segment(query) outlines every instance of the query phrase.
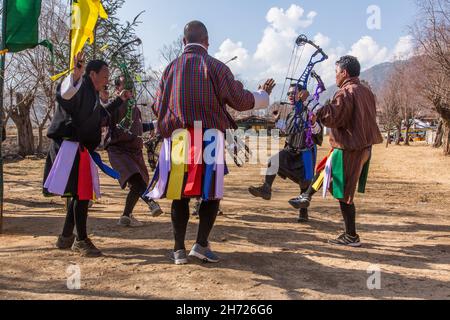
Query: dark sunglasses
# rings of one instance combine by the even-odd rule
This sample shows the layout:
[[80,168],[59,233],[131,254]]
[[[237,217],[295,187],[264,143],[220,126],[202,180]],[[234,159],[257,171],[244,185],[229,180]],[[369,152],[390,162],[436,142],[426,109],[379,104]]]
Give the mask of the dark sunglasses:
[[288,97],[295,96],[295,92],[288,92],[287,95]]

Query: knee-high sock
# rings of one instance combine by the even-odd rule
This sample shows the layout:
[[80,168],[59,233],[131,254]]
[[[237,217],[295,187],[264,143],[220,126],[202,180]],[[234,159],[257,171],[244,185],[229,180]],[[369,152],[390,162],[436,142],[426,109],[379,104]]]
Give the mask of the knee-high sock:
[[172,202],[172,211],[171,209],[172,222],[175,244],[174,250],[176,251],[181,250],[186,250],[185,243],[185,239],[187,227],[189,220],[190,215],[189,208],[189,199],[183,199],[181,200],[176,200]]
[[341,211],[343,216],[345,225],[346,233],[354,238],[357,234],[356,229],[356,208],[354,204],[349,205],[349,204],[342,202],[340,202]]
[[75,200],[74,207],[75,224],[77,232],[77,240],[79,241],[83,241],[87,239],[88,238],[87,233],[87,219],[88,215],[89,201],[87,201]]
[[126,202],[123,215],[129,217],[130,217],[140,197],[141,198],[145,200],[145,199],[141,197],[146,190],[147,187],[143,179],[140,174],[134,174],[128,181],[129,186],[130,184],[130,190],[126,200]]
[[265,183],[269,186],[272,187],[274,182],[276,178],[276,175],[266,175],[265,179]]
[[74,211],[74,207],[75,199],[71,199],[67,209],[66,217],[64,226],[62,234],[62,236],[68,238],[72,236],[74,231],[75,225]]
[[[308,213],[308,209],[306,208],[301,208],[300,210],[300,214],[303,215],[309,214]],[[301,194],[305,194],[303,193],[307,192],[308,189],[304,188],[301,188]]]
[[321,173],[317,173],[313,180],[306,191],[304,192],[302,192],[302,194],[305,193],[312,197],[317,191],[313,188],[314,185],[320,177]]
[[200,221],[197,239],[197,244],[203,247],[208,247],[208,239],[210,234],[212,230],[217,217],[218,211],[219,211],[220,201],[207,201],[209,202],[203,201],[200,207],[199,214]]

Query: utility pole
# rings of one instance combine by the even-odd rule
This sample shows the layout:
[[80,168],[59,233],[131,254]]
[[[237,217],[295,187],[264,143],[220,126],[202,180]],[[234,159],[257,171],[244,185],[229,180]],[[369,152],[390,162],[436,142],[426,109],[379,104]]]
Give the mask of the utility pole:
[[[3,123],[4,111],[4,104],[3,106],[4,98],[4,86],[5,68],[5,64],[6,54],[2,54],[0,57],[0,235],[3,231],[3,218],[4,196],[4,185],[3,162],[2,142],[3,138],[3,127],[7,123]],[[7,5],[7,0],[3,0],[2,24],[1,41],[1,45],[0,49],[4,50],[6,46],[6,27]]]

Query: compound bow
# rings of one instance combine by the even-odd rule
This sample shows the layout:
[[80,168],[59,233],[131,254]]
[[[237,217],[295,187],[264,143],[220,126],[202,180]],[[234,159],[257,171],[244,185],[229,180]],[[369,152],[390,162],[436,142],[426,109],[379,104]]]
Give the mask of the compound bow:
[[[305,35],[301,34],[296,40],[289,65],[285,83],[282,94],[282,100],[285,92],[287,82],[290,81],[290,85],[296,85],[296,90],[307,90],[310,76],[318,81],[318,86],[316,90],[315,97],[317,99],[325,89],[323,82],[314,70],[316,65],[328,59],[328,55],[322,49]],[[315,50],[313,54],[312,54],[306,67],[299,78],[294,78],[301,61],[304,49],[307,45],[312,46]],[[299,100],[300,101],[295,100],[295,126],[299,131],[301,121],[304,121],[302,115],[304,111],[304,106],[303,101]],[[312,126],[311,121],[312,115],[309,114],[304,127],[307,132],[307,146],[311,148],[314,144],[312,138]],[[297,54],[301,47],[302,51],[300,55]],[[280,104],[285,105],[290,103],[284,102]],[[297,93],[294,98],[297,99]]]

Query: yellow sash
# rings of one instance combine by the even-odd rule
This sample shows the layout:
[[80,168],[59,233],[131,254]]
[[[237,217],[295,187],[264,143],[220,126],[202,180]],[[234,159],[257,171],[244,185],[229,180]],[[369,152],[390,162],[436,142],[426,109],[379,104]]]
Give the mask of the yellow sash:
[[322,186],[324,181],[325,175],[325,170],[321,170],[323,171],[321,172],[319,177],[315,183],[314,182],[313,189],[317,192],[318,192]]
[[189,134],[188,130],[180,130],[172,138],[171,170],[170,175],[169,184],[166,197],[170,200],[181,200],[184,179],[187,166],[187,160],[189,145]]

